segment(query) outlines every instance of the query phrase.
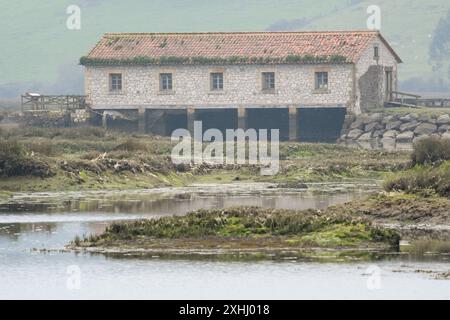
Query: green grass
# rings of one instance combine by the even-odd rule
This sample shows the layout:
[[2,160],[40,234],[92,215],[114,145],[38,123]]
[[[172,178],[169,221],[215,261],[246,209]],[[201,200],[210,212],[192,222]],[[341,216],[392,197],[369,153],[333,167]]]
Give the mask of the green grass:
[[[246,241],[253,246],[259,242],[262,247],[265,241],[276,241],[280,245],[307,247],[355,247],[372,243],[384,243],[394,247],[398,246],[399,236],[395,232],[372,225],[369,221],[353,215],[335,211],[324,211],[306,210],[302,211],[265,209],[254,207],[246,207],[242,208],[235,208],[206,210],[202,209],[183,216],[175,216],[129,222],[113,223],[102,235],[85,238],[83,242],[76,240],[74,244],[87,246],[110,245],[122,241],[130,241],[143,240],[149,243],[162,243],[157,239],[165,240],[184,239],[197,240],[203,245],[206,240],[211,247],[213,243],[219,243],[221,247],[245,246]],[[234,239],[227,244],[225,239]],[[234,243],[237,238],[243,240]]]
[[[0,69],[2,73],[1,85],[20,83],[37,83],[39,89],[77,78],[73,74],[79,72],[80,80],[82,68],[77,66],[80,57],[87,54],[104,32],[176,32],[199,31],[261,31],[278,22],[285,20],[308,19],[310,22],[300,28],[305,30],[314,29],[330,30],[355,29],[366,29],[366,9],[373,1],[325,0],[320,2],[309,0],[298,1],[288,0],[248,0],[214,1],[188,0],[155,1],[137,0],[126,2],[118,0],[104,1],[79,1],[82,12],[81,30],[75,31],[68,30],[65,25],[68,16],[64,10],[74,2],[69,0],[51,0],[43,2],[32,2],[25,0],[9,1],[1,0],[0,27],[5,31],[0,34],[3,56],[8,58],[0,60]],[[428,62],[428,48],[431,41],[430,37],[439,19],[445,15],[450,6],[448,0],[431,0],[426,2],[417,0],[381,0],[376,3],[382,8],[382,32],[391,42],[405,62],[400,71],[400,79],[405,80],[414,76],[424,76],[431,73],[431,68]],[[68,81],[66,90],[71,91],[74,85]],[[117,24],[119,17],[121,22]]]

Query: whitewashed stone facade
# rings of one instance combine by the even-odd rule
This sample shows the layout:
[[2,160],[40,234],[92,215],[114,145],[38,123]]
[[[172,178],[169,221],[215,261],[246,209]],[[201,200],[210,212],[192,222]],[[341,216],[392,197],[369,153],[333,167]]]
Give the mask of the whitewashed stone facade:
[[[185,108],[189,107],[200,108],[282,107],[324,108],[329,107],[346,107],[348,111],[359,114],[363,108],[378,107],[386,100],[386,70],[392,72],[392,90],[396,90],[397,76],[397,63],[401,61],[379,35],[369,43],[356,62],[315,64],[247,64],[209,65],[195,64],[185,65],[181,64],[169,66],[149,65],[144,66],[130,65],[107,66],[93,65],[85,65],[85,92],[92,107],[96,109]],[[275,90],[269,93],[262,90],[262,72],[275,72]],[[223,72],[224,89],[218,92],[210,90],[210,73]],[[315,72],[328,72],[328,88],[325,92],[315,90]],[[160,80],[158,76],[162,73],[172,73],[173,87],[171,92],[160,92]],[[122,75],[122,90],[118,92],[110,92],[109,74],[118,73]],[[374,46],[378,47],[379,57],[374,56]]]
[[[294,105],[310,107],[347,106],[351,103],[352,81],[352,64],[337,64],[335,65],[282,65],[268,66],[260,65],[198,66],[178,66],[170,68],[155,66],[102,67],[92,66],[86,67],[86,94],[90,97],[92,105],[97,108],[112,107],[122,108],[128,106],[164,106],[171,107],[192,105],[198,107],[269,106],[283,106]],[[329,88],[325,93],[315,90],[315,71],[328,71]],[[275,72],[275,89],[273,93],[263,93],[261,76],[262,72]],[[216,92],[210,90],[210,73],[219,71],[224,73],[224,91]],[[171,93],[160,92],[159,78],[159,73],[172,73],[173,81],[173,89]],[[122,73],[123,88],[120,93],[112,93],[109,89],[109,77],[111,73]]]

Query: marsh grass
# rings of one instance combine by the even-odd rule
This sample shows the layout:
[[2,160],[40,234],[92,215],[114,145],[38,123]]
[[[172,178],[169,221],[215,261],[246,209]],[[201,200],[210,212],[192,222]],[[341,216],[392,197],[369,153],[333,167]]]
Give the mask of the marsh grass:
[[383,188],[387,191],[402,191],[408,193],[425,195],[436,194],[447,197],[450,197],[450,161],[446,161],[438,166],[426,166],[418,165],[411,169],[391,175],[384,182]]
[[183,216],[175,216],[129,222],[113,223],[102,235],[89,239],[85,244],[93,244],[119,240],[134,240],[142,238],[169,239],[239,238],[251,238],[255,239],[276,238],[286,239],[293,243],[299,243],[322,246],[353,246],[363,243],[373,242],[388,243],[393,246],[398,246],[399,237],[395,232],[374,226],[369,221],[350,214],[332,212],[323,212],[312,210],[299,211],[275,209],[264,209],[256,207],[238,208],[219,209],[209,210],[201,209]]
[[411,168],[388,176],[385,180],[383,186],[386,191],[400,191],[412,194],[418,194],[426,196],[436,194],[446,197],[450,197],[450,139],[441,139],[433,137],[429,137],[421,140],[415,143],[411,157]]
[[30,153],[24,145],[15,140],[4,140],[0,139],[0,177],[20,176],[24,176],[28,175],[42,177],[48,177],[54,174],[49,164],[44,160],[35,158],[30,156]]
[[450,139],[444,139],[433,137],[428,137],[417,141],[419,142],[414,143],[413,150],[412,155],[411,153],[412,166],[419,165],[431,165],[438,164],[444,161],[450,160]]

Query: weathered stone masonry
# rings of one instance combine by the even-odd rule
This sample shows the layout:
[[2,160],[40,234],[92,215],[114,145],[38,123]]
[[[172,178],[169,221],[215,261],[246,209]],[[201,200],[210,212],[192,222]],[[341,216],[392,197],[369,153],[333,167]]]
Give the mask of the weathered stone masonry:
[[[227,128],[279,128],[281,139],[302,140],[322,140],[338,138],[346,112],[358,114],[365,110],[382,105],[386,98],[385,71],[390,70],[394,78],[391,90],[395,88],[398,58],[377,32],[355,32],[342,35],[338,33],[303,33],[209,34],[127,34],[111,38],[105,37],[89,55],[93,58],[113,58],[120,53],[120,60],[125,55],[137,57],[136,48],[147,51],[149,56],[178,55],[201,56],[202,52],[222,57],[229,52],[253,50],[248,56],[257,56],[263,52],[283,58],[298,49],[307,54],[313,49],[313,56],[321,57],[331,53],[344,53],[346,61],[332,62],[293,62],[239,63],[166,63],[162,65],[155,64],[97,63],[85,64],[85,89],[93,108],[102,111],[113,110],[123,112],[127,109],[128,117],[137,119],[136,127],[139,131],[167,135],[177,128],[192,129],[194,120],[203,120],[205,128],[214,127],[223,130]],[[262,72],[273,72],[275,76],[275,90],[262,90]],[[223,73],[223,90],[211,91],[210,73]],[[159,75],[163,73],[171,73],[173,90],[161,92]],[[316,72],[326,72],[328,77],[328,88],[316,90]],[[115,92],[110,91],[110,74],[121,74],[122,90]],[[144,49],[140,48],[145,41],[154,43],[159,36],[162,40],[153,44],[146,43]],[[378,46],[379,58],[374,58],[374,46]],[[185,45],[191,45],[187,53],[183,51]],[[319,36],[324,37],[323,41],[315,39]],[[250,42],[259,41],[257,47]],[[244,35],[246,42],[239,43]],[[303,39],[311,42],[306,46]],[[271,40],[271,46],[264,48]],[[279,37],[286,37],[284,42]]]

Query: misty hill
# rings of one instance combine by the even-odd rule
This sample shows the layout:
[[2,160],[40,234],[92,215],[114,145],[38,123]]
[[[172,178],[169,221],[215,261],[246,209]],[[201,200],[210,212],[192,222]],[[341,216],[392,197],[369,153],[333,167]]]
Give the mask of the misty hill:
[[[82,68],[78,64],[79,58],[90,50],[102,34],[108,32],[175,32],[198,31],[250,31],[273,30],[321,30],[366,29],[367,8],[374,1],[346,0],[245,0],[212,1],[196,0],[107,0],[58,0],[36,1],[20,0],[12,1],[0,0],[1,7],[0,16],[0,35],[2,58],[0,62],[0,97],[13,97],[22,92],[32,90],[48,93],[79,93],[83,91]],[[431,81],[432,69],[429,53],[434,31],[440,19],[445,17],[450,7],[448,0],[378,0],[382,13],[382,32],[398,52],[405,62],[400,71],[401,83],[407,86],[422,81],[424,85],[435,86]],[[66,25],[66,7],[75,3],[81,7],[81,30],[67,30]],[[448,76],[442,72],[438,75]]]

